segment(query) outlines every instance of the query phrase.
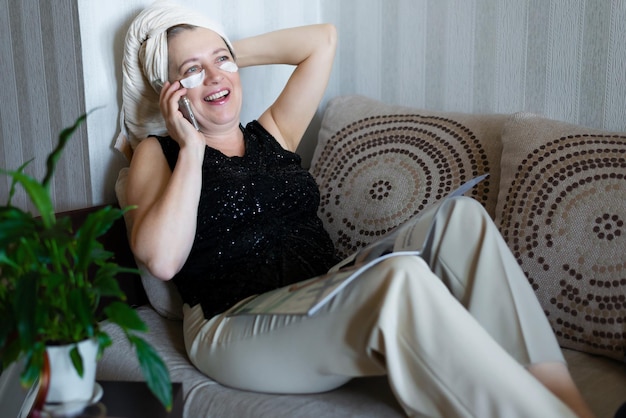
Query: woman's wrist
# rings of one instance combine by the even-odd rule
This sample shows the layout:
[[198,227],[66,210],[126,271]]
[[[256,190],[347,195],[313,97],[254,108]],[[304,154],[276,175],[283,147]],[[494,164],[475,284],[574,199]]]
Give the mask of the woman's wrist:
[[178,160],[183,164],[202,164],[206,147],[206,145],[204,142],[198,143],[194,143],[184,142],[179,144],[180,147]]

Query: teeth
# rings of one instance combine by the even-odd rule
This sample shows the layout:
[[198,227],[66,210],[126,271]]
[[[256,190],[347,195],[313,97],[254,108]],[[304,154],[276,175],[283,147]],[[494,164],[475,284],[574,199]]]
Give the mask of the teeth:
[[213,94],[209,96],[204,100],[208,101],[214,101],[219,99],[227,95],[229,92],[228,90],[224,90],[217,93]]

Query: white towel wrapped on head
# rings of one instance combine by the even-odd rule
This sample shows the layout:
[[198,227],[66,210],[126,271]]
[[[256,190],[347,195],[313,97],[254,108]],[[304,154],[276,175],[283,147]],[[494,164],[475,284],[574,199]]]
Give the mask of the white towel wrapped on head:
[[[120,117],[120,125],[121,131],[115,146],[128,157],[140,141],[150,135],[166,135],[165,123],[159,109],[159,86],[168,79],[168,57],[167,30],[174,26],[184,24],[207,28],[219,34],[232,50],[232,46],[220,24],[199,13],[168,0],[160,0],[147,7],[133,20],[126,35],[122,65],[122,107]],[[125,149],[128,143],[133,150]]]

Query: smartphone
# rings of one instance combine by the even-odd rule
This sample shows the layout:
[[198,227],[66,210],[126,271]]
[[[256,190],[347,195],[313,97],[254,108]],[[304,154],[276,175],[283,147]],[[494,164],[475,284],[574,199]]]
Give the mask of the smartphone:
[[199,130],[199,127],[195,117],[191,109],[190,102],[187,96],[183,96],[179,101],[179,108],[184,117],[193,125],[196,130]]

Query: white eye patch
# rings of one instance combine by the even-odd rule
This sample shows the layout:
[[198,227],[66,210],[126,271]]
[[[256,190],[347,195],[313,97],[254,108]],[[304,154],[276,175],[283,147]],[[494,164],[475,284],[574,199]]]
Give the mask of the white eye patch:
[[219,66],[220,69],[230,73],[234,73],[238,71],[238,67],[237,64],[231,61],[227,61],[225,62]]
[[[204,68],[202,71],[180,80],[181,85],[185,88],[189,89],[194,88],[200,86],[203,82],[206,74]],[[237,64],[231,61],[226,61],[221,64],[218,68],[222,70],[230,73],[234,73],[238,71],[238,67]]]
[[181,85],[185,88],[189,89],[197,87],[201,85],[204,80],[205,76],[205,70],[203,69],[202,71],[198,73],[182,79],[180,81]]

